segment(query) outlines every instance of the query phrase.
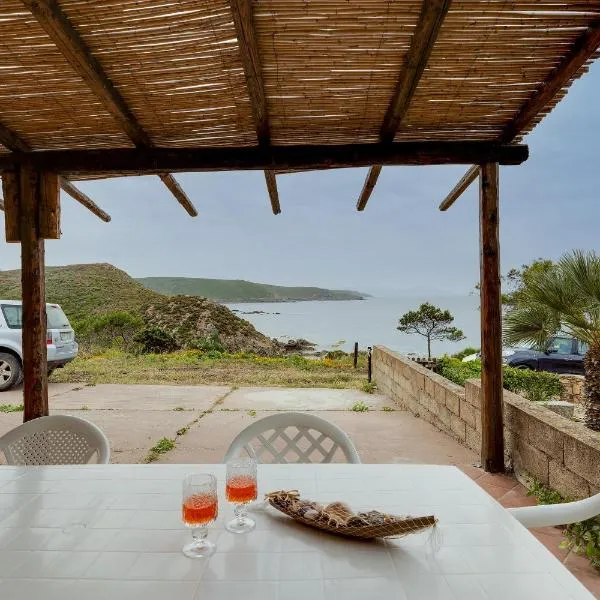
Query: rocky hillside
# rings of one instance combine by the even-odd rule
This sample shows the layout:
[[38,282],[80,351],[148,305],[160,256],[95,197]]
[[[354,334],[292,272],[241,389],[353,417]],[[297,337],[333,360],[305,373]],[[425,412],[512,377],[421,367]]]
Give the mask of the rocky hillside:
[[[121,311],[142,317],[147,325],[157,326],[171,333],[182,348],[199,339],[216,336],[229,352],[249,351],[267,355],[279,353],[280,345],[259,332],[247,321],[237,316],[227,308],[204,298],[180,296],[169,297],[149,290],[123,271],[109,264],[84,264],[46,268],[47,301],[60,304],[72,323],[86,319],[91,316]],[[0,299],[20,299],[20,271],[0,271]]]
[[279,345],[256,330],[252,324],[238,317],[226,307],[204,298],[184,296],[174,296],[165,298],[148,306],[144,312],[144,320],[150,325],[156,326],[170,333],[184,348],[197,340],[217,336],[229,352],[253,352],[264,355],[271,355],[279,353],[280,349]]

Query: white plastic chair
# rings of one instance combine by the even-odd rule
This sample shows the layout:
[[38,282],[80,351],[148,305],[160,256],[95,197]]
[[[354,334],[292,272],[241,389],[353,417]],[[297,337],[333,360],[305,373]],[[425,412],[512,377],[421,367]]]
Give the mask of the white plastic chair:
[[13,429],[0,438],[0,449],[9,465],[62,465],[90,463],[95,454],[96,464],[108,464],[110,459],[110,449],[108,440],[105,435],[96,425],[78,417],[62,415],[54,415],[34,419]]
[[244,451],[259,462],[282,463],[331,463],[339,450],[348,463],[362,463],[353,443],[343,430],[326,420],[311,414],[291,412],[272,414],[252,424],[238,434],[231,444],[225,456],[225,462],[240,456]]
[[516,519],[527,528],[567,525],[573,523],[580,522],[600,515],[600,493],[582,500],[572,502],[555,504],[513,508],[509,510]]

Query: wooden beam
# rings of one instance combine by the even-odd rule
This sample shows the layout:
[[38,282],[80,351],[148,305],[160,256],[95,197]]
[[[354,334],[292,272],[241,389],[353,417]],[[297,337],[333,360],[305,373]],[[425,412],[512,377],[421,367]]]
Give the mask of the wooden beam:
[[[60,186],[66,193],[107,223],[111,220],[110,216],[96,205],[89,197],[82,192],[66,178],[60,177]],[[31,147],[21,137],[5,125],[0,122],[0,143],[13,152],[31,152]]]
[[[498,139],[502,143],[510,143],[529,127],[532,123],[552,100],[570,81],[600,47],[600,19],[596,19],[574,43],[571,49],[559,64],[539,86],[532,96],[523,104],[515,116],[505,127]],[[440,205],[440,210],[446,210],[469,187],[470,183],[476,179],[475,171],[479,167],[472,167],[465,175],[444,201]],[[468,183],[460,190],[461,183],[470,179]],[[447,200],[455,195],[451,202],[447,204]]]
[[370,168],[362,190],[356,205],[356,209],[359,211],[363,211],[371,195],[377,181],[382,168],[382,165],[375,165]]
[[191,172],[241,170],[275,170],[282,169],[313,170],[380,165],[417,165],[468,164],[490,162],[515,165],[524,162],[528,156],[528,147],[524,145],[500,145],[492,143],[473,141],[443,142],[402,142],[383,144],[318,145],[256,147],[99,149],[91,150],[58,150],[0,155],[0,171],[13,170],[22,162],[35,165],[38,169],[60,172],[71,175],[86,174],[120,174],[160,174],[166,172]]
[[[61,8],[56,0],[22,0],[23,4],[33,15],[68,62],[110,113],[137,147],[153,147],[152,141],[128,106],[126,102],[80,35]],[[177,189],[176,198],[193,217],[198,214],[189,199],[174,180],[169,180],[168,175],[166,180],[160,177],[170,190]],[[192,207],[191,212],[187,207]]]
[[38,215],[38,232],[40,238],[47,239],[60,239],[61,232],[60,227],[60,193],[59,176],[53,172],[47,172],[45,173],[40,173],[38,185],[39,186],[37,203]]
[[31,150],[28,144],[23,140],[13,131],[1,122],[0,123],[0,143],[8,149],[12,151],[27,152]]
[[269,195],[273,214],[276,215],[281,213],[281,209],[280,205],[278,192],[276,184],[275,173],[273,170],[265,170],[264,174]]
[[600,19],[596,19],[575,42],[569,52],[538,88],[534,94],[525,102],[519,111],[506,127],[499,139],[500,142],[508,143],[515,139],[520,133],[528,128],[558,92],[560,92],[585,64],[600,46]]
[[480,167],[477,165],[470,168],[439,206],[439,211],[446,211],[466,190],[479,176],[480,172]]
[[44,185],[44,176],[27,164],[20,169],[20,221],[21,243],[21,273],[23,316],[22,342],[23,354],[23,371],[24,421],[48,415],[48,393],[47,348],[46,340],[47,324],[45,297],[45,275],[44,240],[40,235],[39,206],[42,201],[40,190]]
[[[451,3],[451,0],[422,0],[420,16],[412,37],[409,49],[404,58],[403,65],[390,103],[387,109],[380,131],[380,141],[384,143],[392,142],[410,106],[413,97],[428,61]],[[381,165],[375,165],[370,169],[361,193],[357,202],[357,210],[362,211],[366,206],[381,172]]]
[[480,185],[480,285],[481,351],[482,371],[481,380],[482,388],[481,411],[482,443],[482,467],[489,472],[504,472],[503,413],[502,344],[499,229],[499,188],[498,184],[499,168],[497,163],[487,163],[481,166]]
[[96,204],[85,194],[75,186],[67,179],[63,177],[60,177],[60,185],[62,190],[105,222],[111,222],[111,216],[103,210]]
[[198,216],[198,212],[181,187],[172,174],[163,173],[159,175],[160,179],[171,192],[177,200],[187,212],[190,216],[194,217]]
[[[241,58],[244,70],[247,87],[254,119],[257,138],[259,146],[270,146],[271,140],[267,104],[262,74],[262,68],[254,24],[252,0],[231,0],[230,4]],[[278,215],[281,211],[276,181],[276,173],[272,171],[265,171],[265,178],[273,214]]]
[[20,179],[19,170],[4,172],[2,178],[5,218],[5,236],[6,242],[11,243],[20,242],[21,238],[20,197]]
[[255,123],[256,132],[259,144],[270,144],[270,131],[265,93],[263,83],[261,62],[256,38],[251,0],[231,0],[230,4],[241,58]]

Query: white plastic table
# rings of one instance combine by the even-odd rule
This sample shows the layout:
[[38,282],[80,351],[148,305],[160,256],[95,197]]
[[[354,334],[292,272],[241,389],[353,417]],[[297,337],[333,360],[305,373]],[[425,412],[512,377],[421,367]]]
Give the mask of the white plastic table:
[[[342,499],[355,508],[373,508],[414,516],[434,514],[439,518],[440,547],[436,550],[428,542],[429,532],[383,542],[350,541],[301,526],[269,507],[254,512],[258,528],[247,535],[237,536],[224,530],[223,523],[233,512],[223,499],[224,466],[220,465],[116,465],[69,467],[0,467],[0,599],[5,600],[37,599],[52,600],[213,600],[306,600],[445,599],[559,600],[593,598],[554,556],[494,500],[458,469],[444,466],[335,464],[331,465],[265,465],[259,467],[259,492],[298,488],[305,497],[325,502]],[[213,472],[220,481],[220,517],[208,536],[219,545],[217,553],[208,560],[190,560],[180,553],[190,534],[180,523],[181,480],[188,472]]]

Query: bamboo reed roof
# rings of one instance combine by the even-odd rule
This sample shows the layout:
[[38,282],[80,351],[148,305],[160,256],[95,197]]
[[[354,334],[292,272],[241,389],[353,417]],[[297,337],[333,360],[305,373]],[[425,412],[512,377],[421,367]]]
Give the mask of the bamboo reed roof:
[[[229,1],[220,0],[61,0],[60,5],[156,147],[256,145],[257,141],[251,106]],[[421,2],[417,0],[254,0],[254,18],[273,145],[375,143],[419,17]],[[407,113],[394,140],[494,140],[565,55],[584,30],[600,16],[600,1],[509,0],[455,0],[451,5]],[[21,0],[2,0],[0,7],[0,121],[26,141],[32,149],[133,147],[132,141],[72,67]],[[539,117],[548,112],[566,91],[569,81]]]

